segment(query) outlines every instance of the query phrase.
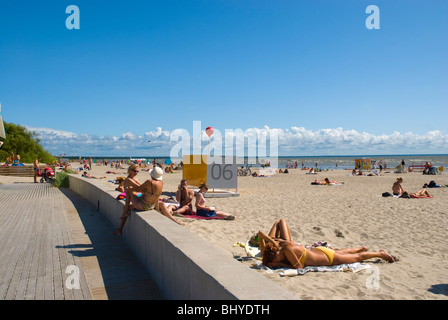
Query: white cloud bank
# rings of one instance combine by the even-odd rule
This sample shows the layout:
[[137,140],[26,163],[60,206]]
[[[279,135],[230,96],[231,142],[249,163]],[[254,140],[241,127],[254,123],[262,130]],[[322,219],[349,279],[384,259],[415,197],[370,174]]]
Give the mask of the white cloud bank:
[[[431,131],[421,135],[395,132],[391,134],[376,135],[365,132],[358,132],[354,130],[345,130],[341,128],[335,128],[315,130],[309,130],[303,127],[293,127],[285,129],[274,129],[266,127],[263,128],[253,128],[242,131],[234,130],[234,136],[243,136],[247,138],[256,134],[268,136],[275,131],[278,135],[278,155],[283,156],[334,155],[363,155],[386,154],[448,154],[448,135],[438,131]],[[66,154],[70,156],[142,156],[146,157],[159,156],[169,156],[175,142],[170,141],[171,132],[157,128],[153,131],[146,132],[142,135],[130,132],[126,132],[116,136],[94,136],[46,128],[27,127],[28,130],[36,132],[43,146],[51,153],[55,155]],[[202,130],[201,136],[204,142],[203,146],[208,143],[208,138]]]

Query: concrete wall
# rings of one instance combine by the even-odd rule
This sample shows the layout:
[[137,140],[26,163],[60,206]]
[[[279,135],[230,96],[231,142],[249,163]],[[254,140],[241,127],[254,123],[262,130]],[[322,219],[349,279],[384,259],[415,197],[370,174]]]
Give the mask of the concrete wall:
[[[277,285],[262,275],[235,260],[225,252],[192,233],[186,228],[177,224],[155,211],[134,211],[128,219],[122,235],[131,249],[146,268],[158,285],[164,295],[168,299],[197,300],[252,300],[299,299],[285,289]],[[124,203],[115,199],[119,192],[92,179],[87,179],[69,174],[70,188],[92,203],[111,222],[114,227],[118,226]]]

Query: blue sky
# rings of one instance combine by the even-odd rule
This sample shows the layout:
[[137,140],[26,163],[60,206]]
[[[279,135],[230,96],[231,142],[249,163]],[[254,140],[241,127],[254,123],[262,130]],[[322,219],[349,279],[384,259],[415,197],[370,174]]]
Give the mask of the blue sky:
[[[442,0],[416,1],[346,0],[342,1],[320,0],[245,0],[45,1],[0,1],[0,100],[4,121],[21,124],[37,131],[45,147],[54,153],[77,154],[82,143],[86,154],[110,153],[167,152],[167,137],[174,129],[181,128],[191,131],[195,120],[219,130],[277,128],[282,131],[281,150],[297,155],[365,152],[432,153],[448,153],[448,95],[448,2]],[[366,29],[366,7],[373,4],[380,8],[380,30]],[[77,5],[80,11],[80,30],[68,30],[65,24],[68,5]],[[149,136],[156,144],[146,144]],[[312,144],[320,138],[318,147]]]

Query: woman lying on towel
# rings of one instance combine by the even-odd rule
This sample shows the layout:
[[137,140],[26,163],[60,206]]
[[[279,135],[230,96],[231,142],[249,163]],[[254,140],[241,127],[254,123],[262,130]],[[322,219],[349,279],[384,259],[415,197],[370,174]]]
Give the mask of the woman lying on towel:
[[318,185],[325,185],[340,184],[344,184],[344,182],[342,181],[331,181],[327,178],[323,179],[325,180],[319,181],[317,179],[311,184]]
[[359,262],[373,258],[381,258],[391,263],[395,262],[395,258],[382,249],[377,252],[367,252],[367,247],[338,249],[337,250],[326,247],[316,247],[309,249],[292,241],[289,228],[284,219],[275,222],[268,236],[263,231],[259,231],[258,237],[260,250],[262,254],[264,265],[273,268],[283,267],[287,268],[302,269],[307,266],[327,266]]
[[94,179],[102,179],[107,177],[103,176],[105,177],[99,177],[93,176],[89,174],[85,171],[84,172],[82,175],[82,177]]
[[428,193],[426,189],[422,189],[417,192],[411,194],[409,195],[413,198],[431,198],[430,194]]

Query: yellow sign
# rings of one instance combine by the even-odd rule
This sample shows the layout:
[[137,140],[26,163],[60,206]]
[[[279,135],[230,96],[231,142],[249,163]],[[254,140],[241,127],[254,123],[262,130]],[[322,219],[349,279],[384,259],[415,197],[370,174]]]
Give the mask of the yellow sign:
[[188,184],[194,186],[198,186],[202,184],[207,182],[207,156],[197,155],[183,155],[183,179],[188,179]]
[[362,169],[367,170],[371,168],[370,159],[367,159],[363,158],[361,159],[355,159],[355,167],[358,169]]

